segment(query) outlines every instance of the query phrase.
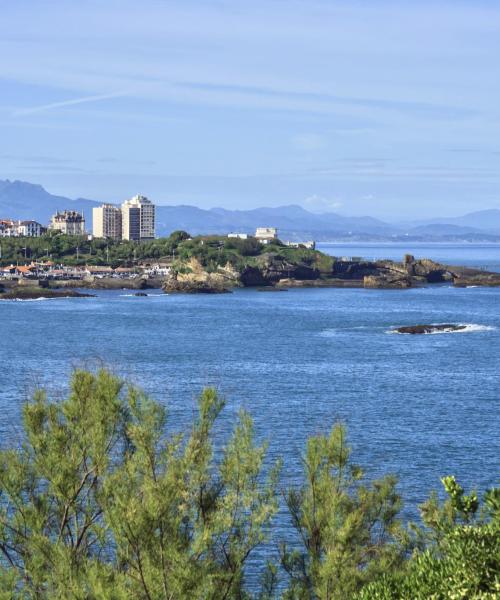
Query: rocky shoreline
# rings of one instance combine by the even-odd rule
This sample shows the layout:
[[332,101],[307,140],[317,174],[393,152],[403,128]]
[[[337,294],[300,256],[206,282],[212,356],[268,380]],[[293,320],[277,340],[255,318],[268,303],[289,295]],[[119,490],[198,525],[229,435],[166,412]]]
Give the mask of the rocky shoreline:
[[333,261],[331,267],[327,269],[303,262],[291,262],[276,253],[269,253],[258,257],[252,264],[248,264],[238,269],[228,265],[209,271],[194,258],[185,264],[182,270],[173,270],[163,283],[162,288],[166,293],[225,293],[236,287],[267,288],[285,289],[300,287],[322,287],[384,289],[407,289],[431,284],[448,283],[458,287],[473,286],[500,287],[500,273],[493,273],[465,267],[454,267],[438,263],[429,259],[417,259],[407,254],[401,262],[385,260],[376,261],[354,260]]
[[316,253],[317,260],[290,260],[276,252],[269,252],[251,259],[237,267],[230,264],[207,267],[194,257],[181,263],[177,263],[168,276],[155,278],[120,279],[107,277],[78,280],[68,280],[3,282],[0,286],[0,298],[6,299],[34,297],[79,297],[87,295],[80,292],[73,292],[75,287],[93,290],[117,290],[124,289],[140,291],[151,289],[162,289],[165,293],[198,294],[218,294],[229,293],[236,288],[252,288],[260,290],[284,290],[294,288],[326,288],[404,289],[435,284],[446,283],[459,287],[500,287],[500,274],[461,266],[450,266],[427,259],[417,259],[407,254],[401,262],[387,260],[369,261],[360,259],[342,260]]
[[33,300],[42,299],[65,298],[79,298],[96,297],[92,294],[89,294],[70,289],[52,289],[44,287],[15,286],[6,291],[0,290],[0,300]]

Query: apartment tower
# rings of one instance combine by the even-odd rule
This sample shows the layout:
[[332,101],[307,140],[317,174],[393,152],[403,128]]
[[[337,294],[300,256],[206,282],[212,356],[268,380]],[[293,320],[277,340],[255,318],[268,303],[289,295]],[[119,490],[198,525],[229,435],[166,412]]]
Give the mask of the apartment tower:
[[122,210],[118,207],[111,204],[103,204],[102,206],[93,208],[93,236],[99,238],[108,238],[116,240],[122,239]]
[[148,199],[145,196],[137,195],[131,199],[124,202],[121,209],[122,213],[122,238],[125,240],[143,240],[154,239],[155,235],[155,205]]

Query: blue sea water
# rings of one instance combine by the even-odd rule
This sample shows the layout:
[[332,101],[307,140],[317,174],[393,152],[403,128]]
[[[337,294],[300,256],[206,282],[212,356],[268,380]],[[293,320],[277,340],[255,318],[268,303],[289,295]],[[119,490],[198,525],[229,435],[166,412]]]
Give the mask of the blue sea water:
[[500,249],[499,244],[469,244],[431,243],[405,243],[401,242],[393,243],[318,243],[318,249],[328,254],[336,256],[358,256],[370,259],[380,259],[401,260],[405,254],[411,254],[418,258],[431,258],[436,261],[451,265],[459,265],[485,269],[491,271],[500,271]]
[[[197,394],[207,385],[215,385],[228,401],[216,434],[222,441],[244,407],[252,414],[259,440],[269,439],[269,458],[284,457],[283,482],[300,480],[300,457],[307,435],[327,431],[338,418],[347,424],[355,459],[372,476],[396,472],[408,516],[416,517],[416,508],[439,483],[440,475],[453,474],[467,486],[482,490],[498,482],[500,449],[499,374],[500,354],[500,289],[464,288],[440,285],[409,290],[297,289],[282,293],[263,293],[253,290],[239,290],[227,295],[164,295],[155,290],[149,297],[136,297],[125,291],[99,291],[96,298],[0,302],[0,433],[2,446],[19,439],[21,406],[37,385],[46,386],[55,397],[63,393],[67,376],[73,367],[104,364],[134,381],[169,408],[169,428],[181,431],[195,413]],[[463,247],[413,252],[442,260],[444,251],[454,264],[500,265],[500,247]],[[400,325],[447,322],[471,324],[466,332],[419,336],[396,335],[390,329]],[[334,255],[400,255],[409,249],[371,247],[369,253],[359,247],[327,248]],[[277,524],[287,534],[289,525],[283,514]]]

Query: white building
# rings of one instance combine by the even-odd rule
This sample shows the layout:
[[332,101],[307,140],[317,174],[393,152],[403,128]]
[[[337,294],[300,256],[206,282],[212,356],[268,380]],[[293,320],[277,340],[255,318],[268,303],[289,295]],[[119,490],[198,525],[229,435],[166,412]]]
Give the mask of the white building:
[[310,240],[312,241],[295,242],[287,241],[285,243],[286,246],[294,248],[299,248],[301,247],[314,250],[316,246],[316,245],[315,241]]
[[171,271],[171,267],[166,265],[158,264],[154,264],[144,269],[144,274],[145,274],[152,278],[156,277],[160,277],[169,275]]
[[271,241],[276,240],[278,236],[278,232],[277,228],[273,227],[258,227],[256,230],[255,236],[261,243],[266,244],[270,243]]
[[39,237],[47,230],[44,226],[37,222],[33,220],[27,220],[23,221],[19,221],[17,228],[19,236],[26,237]]
[[145,197],[140,195],[136,195],[131,199],[124,202],[121,207],[122,215],[122,238],[125,240],[143,240],[154,239],[155,235],[155,206],[150,200]]
[[230,233],[226,236],[229,238],[235,239],[240,239],[244,240],[248,239],[248,234],[244,233],[240,233],[232,232],[234,233]]
[[102,206],[93,208],[93,236],[97,238],[108,238],[116,240],[122,239],[122,210],[117,206],[110,204],[103,204]]
[[17,229],[13,220],[8,219],[4,219],[0,221],[0,237],[13,237],[17,236]]
[[21,220],[15,221],[9,219],[0,220],[0,237],[39,237],[47,230],[44,226],[37,222],[32,220],[20,221]]
[[78,211],[70,211],[66,210],[63,212],[58,212],[52,217],[49,229],[58,230],[67,235],[85,235],[85,219],[83,213],[79,213]]

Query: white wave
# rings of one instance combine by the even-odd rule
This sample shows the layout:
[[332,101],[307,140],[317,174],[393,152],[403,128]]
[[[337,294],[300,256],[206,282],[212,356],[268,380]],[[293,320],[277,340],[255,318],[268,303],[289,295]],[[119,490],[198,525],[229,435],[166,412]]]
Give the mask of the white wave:
[[317,334],[322,337],[332,337],[339,334],[339,330],[335,329],[326,329],[322,331]]
[[138,295],[137,293],[129,294],[131,293],[127,294],[120,294],[120,297],[162,297],[168,295],[168,294],[163,293],[157,294],[147,293],[146,296]]
[[[495,326],[486,325],[469,323],[457,323],[457,325],[464,327],[458,330],[454,329],[446,329],[427,332],[418,335],[436,335],[443,334],[460,333],[483,332],[496,330]],[[415,334],[402,333],[393,328],[385,332],[389,334],[406,335],[413,335]],[[440,324],[431,324],[431,326],[438,325]]]
[[130,293],[126,294],[120,294],[120,297],[148,297],[152,296],[152,294],[147,294],[144,296],[142,294],[134,293]]
[[465,325],[465,329],[459,331],[466,332],[490,331],[496,330],[495,326],[484,325],[480,324],[463,324]]
[[338,335],[340,335],[351,332],[361,332],[362,330],[373,329],[373,326],[369,325],[362,325],[358,326],[333,328],[328,328],[321,331],[316,334],[322,337],[332,337]]

